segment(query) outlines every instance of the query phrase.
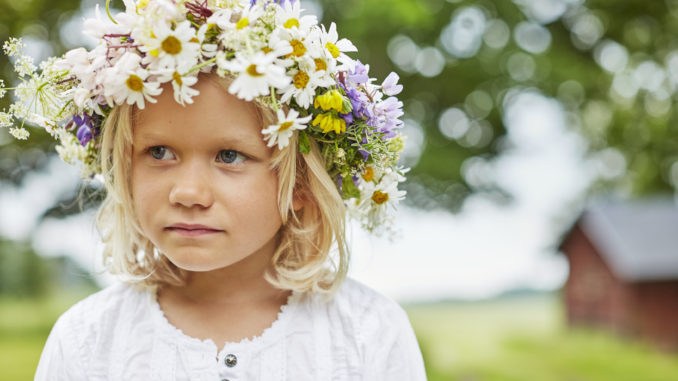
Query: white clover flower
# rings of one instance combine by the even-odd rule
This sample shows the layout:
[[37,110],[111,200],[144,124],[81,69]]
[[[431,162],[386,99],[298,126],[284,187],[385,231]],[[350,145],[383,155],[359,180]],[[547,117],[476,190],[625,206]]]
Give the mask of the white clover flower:
[[151,69],[164,68],[171,68],[183,73],[185,73],[197,64],[198,54],[200,51],[200,42],[196,35],[196,31],[192,27],[190,21],[183,21],[177,25],[174,30],[170,29],[169,25],[162,23],[158,24],[152,29],[154,38],[144,41],[144,45],[140,49],[147,54],[142,62],[145,64],[150,64]]
[[269,87],[283,88],[290,83],[290,79],[285,73],[285,69],[275,64],[276,56],[272,54],[266,54],[262,52],[258,52],[252,56],[237,53],[234,59],[227,61],[223,55],[218,55],[217,64],[223,70],[227,70],[237,76],[229,88],[229,92],[244,100],[250,101],[259,96],[264,96],[270,93]]
[[284,111],[279,109],[277,112],[277,117],[278,121],[276,125],[271,125],[262,131],[264,138],[268,142],[267,146],[271,147],[277,143],[279,150],[285,147],[289,144],[289,140],[295,130],[302,130],[306,128],[308,123],[311,119],[312,115],[300,118],[298,118],[299,114],[296,110],[290,109],[287,115],[284,114]]
[[300,30],[304,33],[308,33],[311,27],[315,26],[318,22],[316,16],[312,15],[308,15],[300,16],[303,11],[300,7],[300,1],[291,2],[287,0],[276,13],[276,25],[281,26],[287,29],[293,29],[295,28]]

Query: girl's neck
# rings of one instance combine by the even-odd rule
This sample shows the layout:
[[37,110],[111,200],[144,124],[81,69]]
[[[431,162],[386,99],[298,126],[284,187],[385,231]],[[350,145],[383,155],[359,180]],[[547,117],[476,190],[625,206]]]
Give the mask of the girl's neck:
[[202,272],[196,271],[188,272],[185,286],[167,286],[171,292],[191,303],[200,304],[227,305],[257,303],[280,299],[283,295],[287,295],[290,293],[277,289],[264,279],[264,273],[273,271],[271,261],[272,253],[269,255],[252,255],[238,262],[223,268]]

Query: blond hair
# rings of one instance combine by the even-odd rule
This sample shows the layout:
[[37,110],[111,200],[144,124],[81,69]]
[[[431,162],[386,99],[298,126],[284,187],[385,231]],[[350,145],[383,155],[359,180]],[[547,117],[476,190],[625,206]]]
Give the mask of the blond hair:
[[[266,273],[265,277],[274,286],[285,290],[321,292],[331,294],[336,290],[347,273],[349,256],[345,235],[345,207],[336,185],[327,173],[318,145],[311,141],[311,152],[307,154],[298,153],[296,133],[288,146],[280,150],[275,147],[271,162],[271,169],[276,171],[278,179],[278,206],[283,225],[279,232],[279,244],[272,258],[273,273]],[[151,286],[163,284],[183,285],[187,273],[169,261],[167,257],[157,252],[148,238],[142,232],[133,207],[130,180],[132,145],[132,133],[135,111],[131,106],[123,105],[113,108],[102,129],[100,161],[107,193],[97,216],[97,223],[104,245],[103,257],[106,268],[113,274],[119,275],[128,282]],[[272,110],[255,102],[258,117],[262,126],[266,126],[276,119]],[[200,80],[215,80],[226,92],[231,80],[211,75]],[[295,212],[293,204],[295,198],[304,200],[304,207]],[[336,257],[331,253],[335,243]]]

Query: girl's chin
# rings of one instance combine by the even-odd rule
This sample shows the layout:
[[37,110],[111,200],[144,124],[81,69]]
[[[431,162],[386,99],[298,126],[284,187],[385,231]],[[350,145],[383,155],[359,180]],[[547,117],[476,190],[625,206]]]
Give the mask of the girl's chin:
[[239,261],[240,259],[237,260],[223,257],[223,251],[218,254],[216,253],[199,253],[197,255],[194,251],[189,253],[180,253],[164,254],[174,265],[183,270],[193,272],[207,272],[225,268]]

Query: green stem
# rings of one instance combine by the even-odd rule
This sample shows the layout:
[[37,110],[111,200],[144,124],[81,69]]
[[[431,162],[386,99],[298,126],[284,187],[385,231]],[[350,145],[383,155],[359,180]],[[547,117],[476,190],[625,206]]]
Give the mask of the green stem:
[[116,20],[111,16],[109,5],[111,0],[106,0],[106,5],[105,3],[106,11],[106,12],[109,18],[114,24],[118,24]]
[[275,93],[275,88],[271,86],[270,89],[271,96],[271,100],[273,104],[274,110],[277,114],[278,108],[278,104]]
[[199,64],[191,68],[184,74],[182,75],[187,75],[197,70],[200,70],[201,68],[216,62],[217,58],[216,57],[209,60]]

